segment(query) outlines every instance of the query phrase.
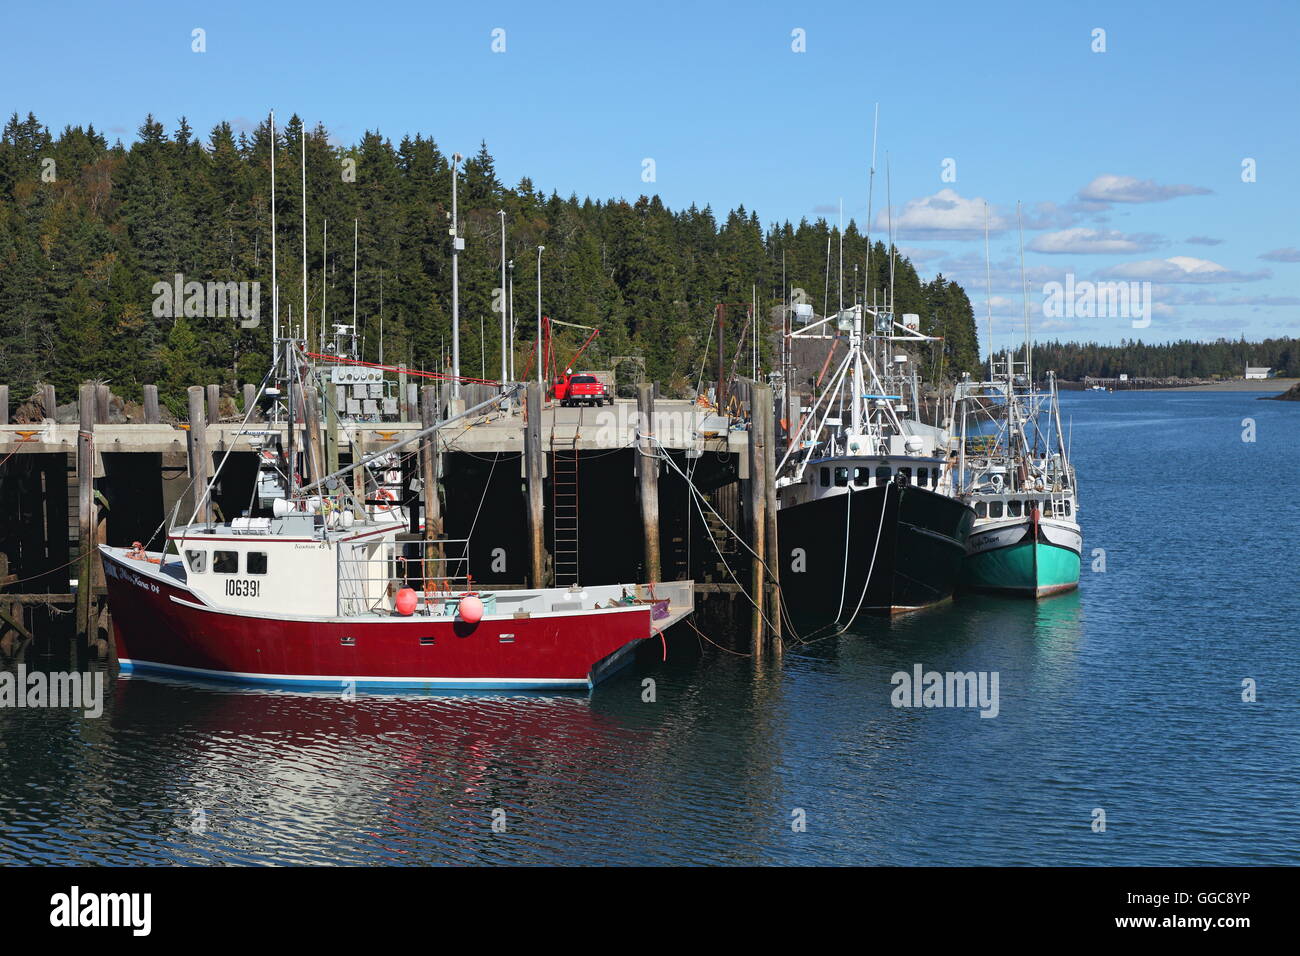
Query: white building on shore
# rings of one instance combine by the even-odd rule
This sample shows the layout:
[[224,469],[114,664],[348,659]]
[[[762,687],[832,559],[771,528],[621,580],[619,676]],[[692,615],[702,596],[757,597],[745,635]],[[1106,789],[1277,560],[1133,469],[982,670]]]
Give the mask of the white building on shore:
[[1272,369],[1267,367],[1252,367],[1248,365],[1245,368],[1245,377],[1247,380],[1256,379],[1266,379],[1272,377]]

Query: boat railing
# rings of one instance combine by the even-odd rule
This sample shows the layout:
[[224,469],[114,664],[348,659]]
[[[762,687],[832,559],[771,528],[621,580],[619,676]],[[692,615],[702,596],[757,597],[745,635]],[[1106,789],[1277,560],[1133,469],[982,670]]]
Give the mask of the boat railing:
[[472,581],[469,568],[469,539],[443,539],[432,540],[390,540],[352,545],[350,551],[340,547],[338,557],[338,615],[350,616],[392,609],[399,591],[409,589],[415,593],[416,601],[415,613],[441,613],[447,600],[471,589]]

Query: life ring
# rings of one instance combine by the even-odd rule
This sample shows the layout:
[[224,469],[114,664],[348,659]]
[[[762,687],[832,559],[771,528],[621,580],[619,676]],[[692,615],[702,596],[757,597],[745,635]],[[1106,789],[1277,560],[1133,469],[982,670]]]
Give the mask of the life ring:
[[[386,488],[380,488],[376,494],[373,500],[378,501],[383,501],[396,502],[396,496],[392,491]],[[393,504],[381,504],[375,503],[376,509],[385,513],[390,512],[394,506]]]

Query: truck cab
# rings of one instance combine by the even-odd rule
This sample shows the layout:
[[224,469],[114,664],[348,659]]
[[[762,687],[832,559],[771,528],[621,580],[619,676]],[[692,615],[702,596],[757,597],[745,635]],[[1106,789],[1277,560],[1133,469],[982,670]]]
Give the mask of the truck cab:
[[591,373],[574,373],[570,368],[554,383],[554,400],[564,407],[588,404],[596,406],[613,403],[613,399],[600,379]]

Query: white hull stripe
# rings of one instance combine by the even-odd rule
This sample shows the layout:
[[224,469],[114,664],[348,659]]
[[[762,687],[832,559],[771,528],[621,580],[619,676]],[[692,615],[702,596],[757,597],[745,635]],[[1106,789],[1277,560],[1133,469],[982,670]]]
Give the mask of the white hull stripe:
[[301,675],[227,671],[120,658],[119,665],[122,672],[153,671],[192,675],[210,678],[275,684],[330,685],[354,684],[358,686],[421,687],[442,687],[452,689],[497,688],[538,689],[587,689],[590,685],[588,679],[553,678],[444,678],[388,677],[333,675]]

